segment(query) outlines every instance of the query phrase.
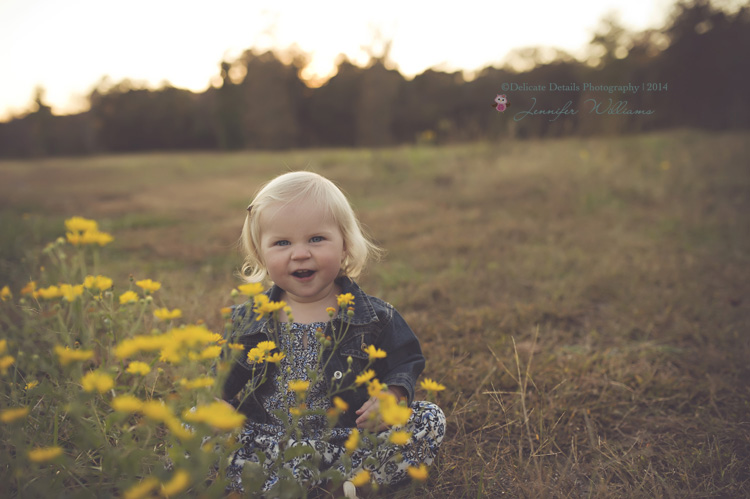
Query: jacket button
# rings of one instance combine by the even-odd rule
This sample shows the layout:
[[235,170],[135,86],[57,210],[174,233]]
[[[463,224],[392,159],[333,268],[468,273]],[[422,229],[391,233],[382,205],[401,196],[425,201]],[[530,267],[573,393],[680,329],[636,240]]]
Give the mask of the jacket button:
[[340,380],[343,376],[343,375],[341,371],[335,371],[334,374],[334,378],[338,380],[339,378]]

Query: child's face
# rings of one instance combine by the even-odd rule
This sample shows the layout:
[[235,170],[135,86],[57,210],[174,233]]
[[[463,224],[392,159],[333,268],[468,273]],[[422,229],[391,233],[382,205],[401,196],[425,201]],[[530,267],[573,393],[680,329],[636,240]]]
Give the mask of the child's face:
[[322,210],[309,201],[305,200],[295,203],[268,206],[260,215],[260,255],[268,271],[270,279],[287,293],[286,300],[291,302],[306,303],[322,301],[329,302],[336,292],[334,281],[338,274],[345,256],[343,237],[337,223]]

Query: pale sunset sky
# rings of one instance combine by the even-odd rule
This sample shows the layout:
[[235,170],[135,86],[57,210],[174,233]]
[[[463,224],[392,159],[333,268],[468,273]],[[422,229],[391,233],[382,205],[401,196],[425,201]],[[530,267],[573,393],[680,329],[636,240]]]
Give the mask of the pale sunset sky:
[[391,60],[403,75],[410,78],[429,68],[472,71],[491,65],[501,66],[511,49],[533,46],[556,47],[580,57],[604,14],[616,11],[623,26],[634,31],[662,27],[674,1],[670,0],[571,0],[493,1],[465,0],[448,2],[396,0],[361,2],[346,0],[294,1],[198,0],[0,0],[0,121],[31,110],[35,86],[44,86],[46,101],[57,115],[86,109],[88,94],[105,74],[115,82],[127,78],[156,88],[165,81],[177,87],[203,92],[217,80],[221,60],[233,60],[246,49],[286,48],[294,44],[313,57],[306,74],[320,79],[333,73],[337,56],[343,53],[355,62],[365,64],[368,59],[362,47],[371,45],[375,28],[392,43]]

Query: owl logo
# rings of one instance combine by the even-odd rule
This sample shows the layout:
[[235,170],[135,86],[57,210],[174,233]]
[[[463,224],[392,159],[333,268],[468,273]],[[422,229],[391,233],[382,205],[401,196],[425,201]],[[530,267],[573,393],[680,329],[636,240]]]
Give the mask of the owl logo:
[[495,103],[491,105],[499,112],[504,112],[508,106],[510,108],[510,103],[508,103],[507,98],[505,94],[497,94],[496,98],[494,99]]

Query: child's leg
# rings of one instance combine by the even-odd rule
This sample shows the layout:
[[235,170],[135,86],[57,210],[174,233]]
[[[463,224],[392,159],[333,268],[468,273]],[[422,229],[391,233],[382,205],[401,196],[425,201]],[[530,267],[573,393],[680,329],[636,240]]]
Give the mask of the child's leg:
[[[364,469],[370,471],[372,480],[383,485],[394,485],[407,478],[407,468],[411,466],[417,467],[421,464],[428,465],[432,464],[445,434],[445,417],[442,410],[434,403],[423,401],[414,401],[411,406],[413,412],[405,427],[399,430],[410,432],[412,436],[409,442],[402,446],[391,444],[388,440],[393,430],[382,432],[378,435],[379,444],[377,450],[372,454],[380,465],[373,467],[364,464]],[[355,473],[358,469],[357,464],[363,463],[372,452],[368,449],[362,449],[355,452],[352,456],[352,461],[355,466]]]
[[446,423],[444,413],[436,404],[425,401],[414,401],[411,406],[413,412],[404,430],[410,432],[412,436],[409,442],[400,448],[402,459],[400,463],[390,462],[374,473],[376,481],[383,484],[395,484],[400,482],[408,476],[406,469],[411,466],[417,467],[422,464],[430,466],[436,456],[445,434]]
[[265,455],[264,468],[266,479],[262,489],[265,491],[269,490],[278,480],[277,474],[271,471],[272,465],[279,456],[279,443],[275,438],[269,435],[259,434],[256,430],[246,427],[244,431],[239,434],[238,440],[244,445],[231,456],[226,472],[227,477],[231,481],[226,489],[235,491],[244,492],[242,484],[242,473],[246,463],[259,463],[259,458],[256,451],[260,451]]

